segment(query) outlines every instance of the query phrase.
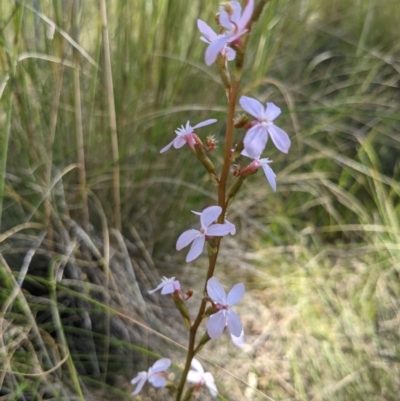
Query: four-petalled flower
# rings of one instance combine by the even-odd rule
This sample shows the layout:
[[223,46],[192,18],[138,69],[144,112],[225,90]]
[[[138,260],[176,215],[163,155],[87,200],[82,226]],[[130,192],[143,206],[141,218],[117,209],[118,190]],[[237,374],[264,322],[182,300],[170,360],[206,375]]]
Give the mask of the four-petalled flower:
[[257,100],[243,95],[239,100],[239,102],[243,109],[257,119],[249,130],[248,130],[244,139],[244,146],[246,155],[252,158],[257,159],[264,150],[268,139],[269,134],[277,149],[284,153],[288,153],[291,143],[289,137],[285,131],[273,124],[273,122],[281,113],[281,109],[273,103],[268,102],[265,107]]
[[132,395],[136,395],[140,392],[146,381],[147,380],[154,388],[164,387],[168,384],[164,376],[164,371],[169,368],[171,364],[171,360],[167,358],[162,358],[154,363],[152,367],[149,368],[148,372],[144,371],[138,373],[138,374],[131,382],[132,385],[138,384],[136,388]]
[[202,366],[199,361],[194,357],[191,363],[191,368],[194,370],[189,370],[187,377],[187,382],[194,384],[197,389],[205,385],[206,385],[209,390],[212,397],[214,398],[217,396],[218,392],[213,376],[210,372],[205,372]]
[[[214,42],[221,37],[225,35],[217,35],[211,27],[206,23],[198,18],[197,25],[202,35],[200,38],[204,43],[210,44]],[[236,51],[229,47],[225,44],[219,52],[226,60],[231,61],[235,59],[236,55]]]
[[[214,224],[214,223],[222,212],[222,208],[219,206],[212,206],[203,210],[200,215],[200,220],[201,226],[200,230],[190,229],[181,234],[176,243],[176,248],[178,251],[192,243],[190,250],[186,258],[186,262],[191,262],[201,254],[205,244],[206,236],[224,236],[235,231],[232,223]],[[195,214],[199,214],[198,212],[194,212]]]
[[181,287],[179,281],[174,279],[176,277],[168,278],[164,276],[162,279],[161,283],[154,289],[150,291],[147,293],[152,294],[157,291],[161,289],[161,293],[162,295],[171,294],[175,292],[179,292],[181,291]]
[[207,283],[207,293],[214,305],[219,311],[210,316],[207,326],[207,331],[210,338],[217,338],[222,333],[226,326],[227,326],[234,337],[242,337],[243,333],[242,323],[237,315],[231,308],[235,304],[241,300],[244,294],[245,288],[243,283],[235,284],[227,296],[222,286],[215,277],[211,277]]
[[191,127],[190,123],[191,122],[187,121],[186,126],[182,126],[175,130],[177,137],[160,151],[160,153],[163,153],[169,149],[173,145],[177,149],[181,148],[186,142],[193,150],[196,142],[196,135],[193,130],[202,127],[215,123],[218,120],[214,119],[209,119],[197,124],[193,127]]
[[254,7],[254,0],[249,0],[242,14],[241,6],[239,2],[235,1],[221,5],[220,7],[219,22],[222,27],[226,30],[224,34],[219,36],[210,43],[205,53],[205,63],[209,66],[214,63],[218,55],[224,48],[227,44],[237,41],[242,35],[248,31],[246,28],[252,16]]

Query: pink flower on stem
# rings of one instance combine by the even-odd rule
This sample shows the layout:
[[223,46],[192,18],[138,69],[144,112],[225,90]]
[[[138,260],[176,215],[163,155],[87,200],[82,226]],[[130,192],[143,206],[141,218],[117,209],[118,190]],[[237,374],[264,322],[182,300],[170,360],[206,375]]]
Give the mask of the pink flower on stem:
[[193,128],[187,120],[186,127],[182,125],[181,127],[175,130],[177,137],[160,151],[160,153],[163,153],[169,149],[173,145],[177,149],[181,148],[186,142],[193,150],[195,145],[197,136],[194,132],[194,128],[195,129],[209,125],[214,123],[218,120],[214,119],[209,119],[197,124]]
[[138,374],[131,382],[132,385],[138,384],[136,388],[132,395],[136,395],[140,392],[144,385],[147,380],[154,388],[164,387],[168,384],[164,376],[164,371],[169,368],[171,364],[171,360],[166,358],[162,358],[154,363],[152,367],[149,368],[148,372],[143,371],[138,373]]
[[[206,23],[198,18],[197,25],[202,35],[199,39],[206,43],[210,44],[214,42],[225,35],[217,35],[211,27]],[[230,61],[234,60],[236,56],[236,52],[225,44],[219,52],[226,60]]]
[[[260,155],[252,161],[247,167],[240,171],[239,175],[244,175],[252,173],[257,172],[260,167],[262,167],[264,171],[266,177],[273,191],[276,191],[276,175],[272,169],[268,164],[273,162],[267,158],[259,159]],[[246,150],[242,150],[242,155],[249,157]]]
[[202,252],[205,244],[206,236],[225,236],[233,231],[233,223],[225,224],[214,224],[214,223],[222,212],[222,208],[219,206],[212,206],[205,209],[201,213],[195,212],[194,213],[200,216],[200,220],[201,226],[200,230],[190,229],[181,234],[176,243],[176,248],[178,251],[192,243],[190,250],[186,258],[186,262],[190,262],[197,258]]
[[237,314],[230,308],[235,304],[241,300],[244,294],[245,288],[243,283],[236,284],[231,290],[227,296],[222,286],[215,277],[211,277],[207,283],[207,292],[214,305],[219,311],[216,313],[210,316],[207,326],[207,331],[210,338],[217,338],[222,333],[226,326],[227,326],[234,337],[241,337],[243,330],[242,324]]
[[227,44],[237,41],[242,35],[248,31],[246,28],[252,16],[254,7],[254,0],[249,0],[242,14],[241,6],[239,2],[235,1],[228,3],[228,5],[221,5],[220,8],[219,21],[222,27],[226,30],[225,34],[219,36],[209,44],[205,54],[205,63],[209,66],[214,63],[218,55],[224,48]]
[[259,157],[264,150],[268,139],[269,134],[277,149],[286,154],[291,146],[291,142],[287,133],[272,123],[281,113],[281,109],[273,103],[267,103],[266,108],[257,100],[243,95],[238,101],[244,110],[256,118],[256,120],[250,129],[248,130],[244,139],[244,145],[246,156],[256,159]]
[[195,384],[196,389],[206,385],[209,390],[212,397],[214,398],[217,396],[218,392],[213,376],[210,372],[205,372],[201,364],[197,359],[193,358],[191,364],[191,368],[194,370],[189,370],[187,377],[187,382]]
[[161,293],[162,295],[171,294],[175,292],[181,293],[181,288],[180,284],[178,280],[175,280],[175,277],[170,278],[166,278],[165,275],[162,279],[161,283],[154,289],[150,291],[147,293],[152,294],[157,291],[161,289]]

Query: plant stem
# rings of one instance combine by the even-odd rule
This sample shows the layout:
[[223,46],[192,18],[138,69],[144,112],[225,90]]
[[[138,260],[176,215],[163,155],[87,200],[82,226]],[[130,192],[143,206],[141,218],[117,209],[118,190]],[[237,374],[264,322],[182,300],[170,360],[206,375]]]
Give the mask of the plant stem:
[[225,151],[224,162],[221,173],[220,184],[218,188],[218,205],[222,207],[222,212],[218,219],[219,223],[224,223],[226,208],[227,206],[225,198],[226,198],[226,188],[228,176],[231,164],[231,158],[233,138],[234,118],[235,111],[238,92],[240,80],[235,80],[232,86],[229,90],[228,95],[228,102],[229,100],[227,123],[225,141]]
[[[228,117],[225,140],[225,153],[221,176],[218,191],[218,205],[222,208],[222,212],[219,218],[219,223],[224,223],[225,213],[227,205],[226,199],[226,188],[231,162],[231,153],[233,138],[233,131],[234,127],[233,122],[240,80],[236,80],[233,84],[228,93]],[[195,354],[195,343],[197,330],[201,323],[206,309],[207,299],[203,298],[196,318],[190,329],[190,332],[188,350],[185,367],[178,388],[176,401],[180,401],[182,396],[183,390],[192,360]],[[213,277],[222,237],[216,239],[216,251],[209,258],[209,264],[204,287],[204,291],[205,293],[208,280]]]

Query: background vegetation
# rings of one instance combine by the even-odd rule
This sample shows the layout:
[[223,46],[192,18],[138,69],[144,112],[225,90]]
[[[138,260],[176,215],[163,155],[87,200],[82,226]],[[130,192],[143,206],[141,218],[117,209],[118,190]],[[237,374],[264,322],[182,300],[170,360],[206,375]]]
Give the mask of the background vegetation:
[[[219,120],[210,132],[223,140],[225,108],[224,91],[215,69],[204,66],[204,49],[195,22],[198,17],[211,23],[218,2],[169,0],[109,1],[88,1],[12,0],[0,2],[0,94],[1,164],[0,197],[2,204],[0,244],[0,396],[8,400],[131,398],[129,380],[159,354],[182,358],[185,335],[170,303],[159,305],[145,294],[163,274],[179,276],[195,288],[199,268],[183,266],[183,255],[174,252],[174,242],[189,220],[188,209],[200,209],[213,203],[213,186],[188,151],[158,153],[174,136],[173,130],[188,120],[195,123],[211,117]],[[246,393],[249,399],[300,400],[397,400],[400,389],[400,300],[400,182],[400,89],[399,1],[358,0],[354,1],[270,0],[252,35],[242,93],[278,104],[284,110],[278,124],[290,134],[293,144],[288,157],[268,147],[278,179],[278,193],[271,193],[261,172],[248,181],[233,204],[229,217],[239,227],[235,240],[228,240],[223,258],[226,285],[242,276],[254,304],[269,318],[257,327],[247,326],[248,347],[246,364],[240,377],[262,392]],[[214,367],[222,394],[228,399],[244,399],[245,384],[235,379],[226,382],[227,373]],[[225,355],[210,361],[226,358],[226,370],[237,375],[237,366]],[[217,165],[223,156],[216,152]],[[148,392],[155,399],[163,396]]]

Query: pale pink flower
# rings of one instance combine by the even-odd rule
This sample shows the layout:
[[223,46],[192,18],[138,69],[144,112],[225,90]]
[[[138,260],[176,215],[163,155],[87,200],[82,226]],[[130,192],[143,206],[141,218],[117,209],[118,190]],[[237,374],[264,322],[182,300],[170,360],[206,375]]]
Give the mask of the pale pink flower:
[[[244,175],[250,173],[256,172],[261,167],[262,167],[266,177],[273,191],[276,191],[276,175],[272,169],[268,164],[273,162],[267,158],[259,159],[260,155],[252,161],[247,167],[240,172],[240,175]],[[245,148],[242,152],[242,155],[249,157]]]
[[168,384],[164,376],[164,371],[169,368],[171,364],[171,360],[167,358],[162,358],[154,363],[152,367],[149,368],[148,372],[145,371],[139,372],[137,376],[133,380],[132,378],[131,384],[133,385],[137,384],[136,390],[131,395],[136,395],[140,392],[144,385],[147,380],[154,388],[164,387]]
[[220,8],[219,21],[221,25],[225,30],[225,34],[221,35],[211,42],[206,51],[205,56],[205,61],[208,66],[214,63],[218,55],[227,43],[235,42],[241,36],[248,31],[246,27],[252,16],[254,7],[254,0],[249,0],[242,14],[241,6],[239,2],[235,1],[230,2],[230,5],[233,11],[228,13],[225,6],[221,4]]
[[187,120],[186,126],[182,126],[175,130],[177,137],[160,151],[160,153],[163,153],[169,149],[173,145],[177,149],[181,148],[186,142],[193,150],[196,142],[196,135],[193,130],[202,127],[215,123],[218,120],[214,119],[209,119],[197,124],[193,128]]
[[[202,35],[199,39],[206,43],[210,44],[216,41],[216,40],[225,35],[219,35],[216,33],[214,31],[208,24],[203,21],[199,19],[197,21],[197,25]],[[226,60],[231,61],[235,59],[236,55],[236,51],[229,47],[225,44],[223,48],[220,51],[220,53]]]
[[277,149],[286,154],[291,146],[291,142],[287,133],[272,123],[281,113],[281,109],[273,103],[267,103],[266,108],[257,100],[243,95],[239,100],[239,102],[243,109],[257,119],[254,125],[248,130],[244,139],[244,146],[246,154],[250,157],[255,159],[259,157],[264,150],[268,139],[269,134]]
[[150,291],[147,293],[152,294],[157,291],[161,289],[161,294],[164,295],[174,293],[175,291],[180,292],[181,292],[181,288],[180,284],[178,280],[175,280],[175,277],[170,278],[166,278],[165,275],[162,279],[161,283],[154,289]]
[[195,385],[195,387],[201,387],[206,385],[209,390],[212,397],[214,398],[217,396],[218,392],[213,376],[210,372],[205,372],[200,362],[194,357],[191,363],[191,368],[194,370],[189,370],[187,377],[187,382],[191,383]]
[[233,231],[233,223],[225,224],[216,224],[214,223],[222,212],[222,208],[219,206],[212,206],[205,209],[201,213],[195,212],[194,213],[200,216],[200,220],[201,226],[200,230],[190,229],[181,234],[176,243],[176,248],[178,251],[192,243],[190,250],[186,258],[186,262],[191,262],[201,254],[205,244],[206,236],[225,236]]
[[236,284],[231,290],[227,296],[222,286],[215,277],[211,277],[207,283],[207,291],[209,298],[213,301],[214,305],[220,311],[210,316],[207,326],[207,331],[210,338],[217,338],[222,333],[226,326],[228,327],[232,335],[239,338],[242,335],[243,327],[239,318],[235,312],[230,308],[235,304],[241,300],[244,294],[245,288],[243,283]]

